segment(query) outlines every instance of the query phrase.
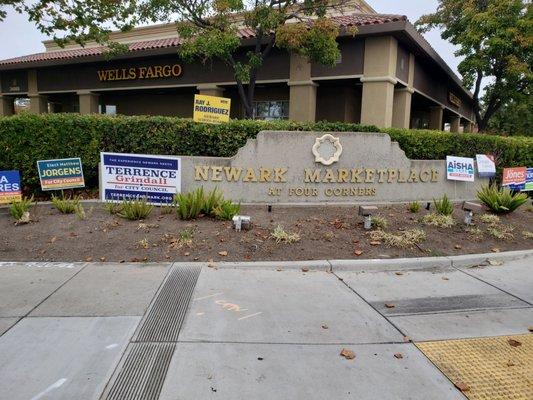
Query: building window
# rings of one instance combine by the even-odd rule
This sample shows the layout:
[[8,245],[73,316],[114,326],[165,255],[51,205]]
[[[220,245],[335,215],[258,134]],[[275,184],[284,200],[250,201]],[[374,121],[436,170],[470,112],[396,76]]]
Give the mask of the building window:
[[253,113],[254,119],[269,120],[288,119],[289,115],[289,100],[284,100],[282,101],[260,101],[254,102]]
[[100,103],[99,108],[99,112],[100,114],[115,115],[117,114],[117,106],[115,105],[101,105]]

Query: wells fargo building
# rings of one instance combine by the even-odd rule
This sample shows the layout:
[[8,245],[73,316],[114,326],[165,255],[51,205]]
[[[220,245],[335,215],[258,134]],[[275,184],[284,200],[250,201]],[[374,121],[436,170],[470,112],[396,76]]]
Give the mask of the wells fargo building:
[[[357,1],[350,13],[331,17],[342,29],[338,39],[341,55],[334,68],[312,64],[298,56],[276,48],[266,60],[258,76],[254,110],[256,118],[272,119],[283,118],[300,121],[335,121],[358,122],[386,127],[442,129],[448,123],[452,131],[472,131],[474,122],[471,95],[442,59],[404,16],[378,14],[363,1]],[[74,45],[61,49],[52,41],[44,42],[46,52],[0,61],[0,116],[14,114],[14,103],[16,98],[30,98],[29,111],[33,113],[57,112],[102,113],[130,115],[159,115],[192,117],[193,97],[195,93],[228,97],[232,99],[231,118],[242,117],[243,111],[231,69],[219,60],[189,64],[179,59],[177,51],[180,41],[172,24],[138,28],[129,32],[112,34],[112,40],[129,44],[129,52],[107,60],[101,47],[95,45],[82,48]],[[253,32],[243,28],[239,33],[244,53],[253,38]],[[359,29],[354,37],[349,32],[354,25]]]

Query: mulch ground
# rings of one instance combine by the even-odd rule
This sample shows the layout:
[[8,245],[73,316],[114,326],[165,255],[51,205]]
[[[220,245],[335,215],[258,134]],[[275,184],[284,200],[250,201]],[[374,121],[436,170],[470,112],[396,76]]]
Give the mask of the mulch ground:
[[[428,238],[419,245],[404,249],[388,246],[371,239],[369,232],[364,230],[362,217],[358,216],[356,207],[321,206],[317,207],[274,207],[270,213],[262,206],[245,206],[240,214],[251,215],[254,225],[251,231],[234,232],[231,222],[216,221],[206,217],[191,221],[178,220],[175,214],[161,214],[157,207],[145,221],[130,221],[108,214],[101,203],[85,203],[86,220],[81,220],[75,215],[62,215],[50,205],[37,205],[31,211],[32,223],[16,226],[5,208],[0,209],[0,261],[109,261],[122,262],[187,261],[239,261],[386,258],[436,256],[532,249],[533,240],[524,233],[533,231],[533,214],[531,205],[523,207],[510,215],[502,216],[500,225],[514,227],[513,238],[497,239],[488,234],[489,225],[474,218],[474,229],[468,228],[462,223],[464,213],[457,205],[454,214],[457,224],[450,228],[441,228],[424,225],[420,220],[428,212],[424,209],[415,214],[409,212],[406,205],[380,206],[380,215],[388,220],[386,232],[398,234],[413,228],[424,229]],[[295,243],[277,243],[270,235],[279,224],[285,231],[297,233],[301,239]]]

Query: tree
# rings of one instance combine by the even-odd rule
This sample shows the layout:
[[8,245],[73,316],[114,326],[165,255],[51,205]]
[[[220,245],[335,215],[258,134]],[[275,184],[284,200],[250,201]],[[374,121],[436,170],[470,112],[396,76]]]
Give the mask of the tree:
[[[205,62],[214,58],[220,59],[232,69],[237,85],[239,95],[244,106],[246,117],[252,118],[257,75],[275,46],[307,57],[310,61],[333,66],[340,55],[336,39],[339,34],[339,27],[326,17],[330,9],[342,9],[350,0],[252,0],[249,4],[242,0],[98,0],[85,1],[71,0],[24,2],[7,0],[18,12],[26,12],[42,32],[52,37],[61,46],[73,41],[83,46],[90,40],[108,46],[110,54],[126,51],[128,47],[109,41],[111,30],[127,31],[140,24],[168,21],[170,15],[183,42],[178,49],[179,55],[187,61],[199,59]],[[239,32],[247,31],[246,46],[243,51],[243,42]],[[349,30],[352,35],[356,33],[356,28]],[[6,0],[0,0],[1,6]]]
[[[530,2],[519,0],[439,0],[439,5],[435,13],[422,16],[416,23],[420,31],[425,32],[435,27],[442,28],[442,37],[459,47],[456,56],[464,57],[458,67],[466,87],[473,90],[474,109],[478,126],[481,132],[486,130],[492,117],[508,102],[516,96],[529,95],[532,80],[533,42],[533,10]],[[482,95],[483,83],[487,84]]]
[[516,96],[501,107],[501,109],[496,112],[489,123],[489,130],[495,133],[512,136],[516,135],[523,136],[533,136],[533,96],[529,95],[523,95],[519,96]]

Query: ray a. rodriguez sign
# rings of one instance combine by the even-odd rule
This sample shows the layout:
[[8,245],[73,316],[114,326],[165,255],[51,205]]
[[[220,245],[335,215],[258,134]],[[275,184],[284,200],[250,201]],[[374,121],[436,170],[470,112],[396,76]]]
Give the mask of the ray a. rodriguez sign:
[[219,188],[227,198],[237,202],[270,204],[301,203],[363,203],[367,202],[429,200],[440,197],[446,193],[451,200],[474,199],[480,186],[488,182],[488,178],[481,178],[471,181],[474,171],[474,161],[469,159],[466,166],[458,165],[465,160],[457,160],[453,169],[461,169],[461,180],[447,180],[448,165],[445,160],[410,160],[396,142],[392,142],[388,135],[381,133],[288,132],[264,131],[259,133],[256,139],[251,139],[231,158],[197,157],[182,156],[182,191],[187,192],[199,187],[209,190]]
[[182,68],[180,64],[166,64],[168,65],[144,66],[97,70],[97,75],[100,82],[115,81],[140,80],[146,79],[175,78],[181,76],[182,72]]

